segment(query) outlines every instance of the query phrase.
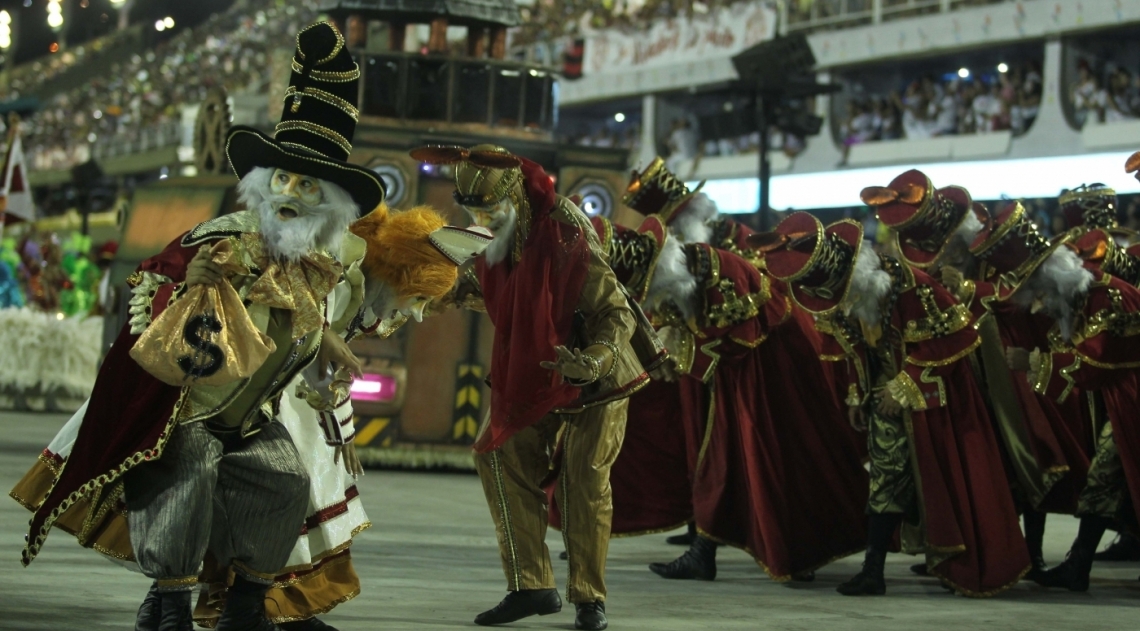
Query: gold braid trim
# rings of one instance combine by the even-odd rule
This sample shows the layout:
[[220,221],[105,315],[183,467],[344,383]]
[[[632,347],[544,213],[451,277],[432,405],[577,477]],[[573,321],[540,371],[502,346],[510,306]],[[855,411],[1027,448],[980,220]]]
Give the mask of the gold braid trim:
[[736,294],[734,282],[730,279],[721,279],[716,288],[724,299],[720,304],[709,306],[706,315],[707,320],[713,327],[723,328],[744,322],[757,316],[761,306],[769,300],[771,296],[768,281],[762,277],[762,285],[760,291],[742,295]]
[[[355,121],[359,121],[359,110],[349,102],[335,95],[319,89],[311,87],[307,87],[302,90],[298,91],[296,86],[289,86],[286,91],[284,100],[288,101],[294,97],[298,97],[309,96],[341,110],[347,114]],[[298,98],[291,107],[293,111],[297,111],[300,100]]]
[[979,336],[968,346],[964,349],[947,358],[936,360],[920,360],[907,356],[906,362],[913,365],[925,367],[938,367],[950,365],[966,357],[980,346],[982,340]]
[[1038,394],[1045,395],[1052,372],[1052,353],[1035,349],[1030,353],[1029,360],[1029,370],[1026,376],[1029,383],[1033,390]]
[[344,150],[346,154],[351,154],[352,150],[352,145],[346,138],[339,133],[325,126],[307,121],[297,120],[283,121],[277,125],[274,132],[278,133],[292,131],[304,131],[321,137],[337,145]]
[[903,341],[907,343],[915,343],[949,335],[968,327],[971,320],[971,314],[964,304],[954,304],[943,311],[938,307],[933,294],[933,287],[924,284],[915,290],[927,315],[923,318],[907,322],[903,335]]
[[[360,79],[360,72],[359,65],[354,63],[354,69],[350,71],[325,71],[311,70],[309,73],[310,78],[320,81],[334,83],[345,83]],[[291,67],[293,71],[303,75],[304,69],[302,65],[294,59]]]
[[906,409],[916,411],[926,410],[926,402],[921,390],[906,372],[899,372],[895,378],[886,383],[886,389],[892,398]]
[[862,400],[859,394],[859,389],[856,383],[850,383],[848,386],[848,390],[845,402],[849,407],[856,407],[862,405]]

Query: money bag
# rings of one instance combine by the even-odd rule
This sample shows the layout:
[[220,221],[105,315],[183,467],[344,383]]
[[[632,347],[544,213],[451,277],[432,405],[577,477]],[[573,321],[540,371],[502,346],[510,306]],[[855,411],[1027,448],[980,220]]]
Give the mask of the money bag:
[[[275,342],[254,325],[238,293],[228,281],[215,285],[194,285],[162,312],[140,336],[130,351],[130,356],[149,373],[164,383],[175,386],[218,386],[230,384],[253,375],[276,348]],[[229,256],[224,247],[214,249],[216,263]]]

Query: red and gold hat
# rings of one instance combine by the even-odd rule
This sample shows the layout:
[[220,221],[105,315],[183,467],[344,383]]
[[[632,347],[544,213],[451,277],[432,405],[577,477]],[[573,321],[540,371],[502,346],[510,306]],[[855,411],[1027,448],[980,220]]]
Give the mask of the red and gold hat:
[[1066,230],[1080,227],[1110,229],[1117,227],[1117,199],[1115,190],[1098,183],[1083,185],[1071,190],[1065,190],[1058,199]]
[[617,279],[629,292],[636,302],[641,303],[646,299],[656,265],[668,235],[665,225],[658,216],[648,216],[636,230],[615,224],[603,217],[592,217],[591,221]]
[[898,249],[908,264],[921,268],[931,265],[944,250],[955,230],[961,225],[972,205],[971,196],[966,189],[954,186],[935,189],[929,178],[919,170],[910,170],[897,177],[886,187],[866,187],[861,193],[862,202],[876,209],[878,218],[893,231]]
[[1004,299],[1012,295],[1055,250],[1069,241],[1070,233],[1065,233],[1051,241],[1042,235],[1020,202],[1013,201],[1007,204],[999,213],[992,223],[978,235],[969,250],[987,266],[987,276],[991,273],[996,275],[995,287],[999,296]]
[[639,173],[634,169],[622,201],[625,205],[645,215],[660,215],[665,224],[669,223],[674,213],[679,209],[703,187],[704,181],[692,191],[674,174],[666,168],[664,160],[660,157],[656,157],[645,170]]
[[1071,244],[1088,266],[1097,268],[1105,273],[1117,277],[1134,286],[1140,284],[1140,244],[1125,247],[1118,244],[1110,232],[1099,229],[1088,230]]
[[805,212],[795,212],[786,217],[772,232],[754,234],[748,240],[749,245],[765,253],[767,269],[776,278],[789,283],[793,298],[807,311],[818,314],[828,313],[836,308],[846,295],[862,241],[863,229],[861,224],[852,220],[842,220],[826,227],[814,216]]

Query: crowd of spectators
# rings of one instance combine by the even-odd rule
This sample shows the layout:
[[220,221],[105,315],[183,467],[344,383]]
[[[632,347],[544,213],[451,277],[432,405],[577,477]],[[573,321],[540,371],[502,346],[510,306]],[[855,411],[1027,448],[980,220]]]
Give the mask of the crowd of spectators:
[[267,84],[273,50],[289,43],[297,31],[317,17],[316,1],[283,2],[260,0],[218,14],[195,28],[187,29],[155,49],[113,66],[81,87],[55,96],[24,125],[26,144],[34,169],[66,168],[90,158],[92,144],[112,140],[132,142],[153,133],[158,126],[178,124],[183,106],[203,101],[209,88],[220,85],[232,93],[250,90],[263,91]]
[[882,140],[915,139],[1009,131],[1016,136],[1026,132],[1036,118],[1042,99],[1042,76],[1037,63],[1031,62],[1015,67],[1003,66],[1006,71],[978,76],[965,72],[940,81],[930,74],[910,82],[902,93],[893,91],[885,95],[853,95],[846,100],[846,111],[839,121],[839,136],[846,150],[856,144]]
[[1123,66],[1106,64],[1100,73],[1094,72],[1089,61],[1083,59],[1078,62],[1076,80],[1071,88],[1070,95],[1077,126],[1082,127],[1087,123],[1099,124],[1116,122],[1140,118],[1140,73],[1135,75]]

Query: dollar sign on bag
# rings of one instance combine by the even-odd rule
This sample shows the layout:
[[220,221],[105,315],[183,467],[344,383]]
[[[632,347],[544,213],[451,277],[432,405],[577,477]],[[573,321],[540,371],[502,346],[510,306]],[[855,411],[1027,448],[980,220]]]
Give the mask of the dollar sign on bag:
[[212,343],[209,339],[212,335],[222,331],[222,324],[212,311],[190,318],[184,327],[183,336],[186,343],[196,351],[191,355],[183,356],[177,359],[177,363],[188,378],[196,379],[213,375],[222,367],[224,360],[223,352],[217,345]]

